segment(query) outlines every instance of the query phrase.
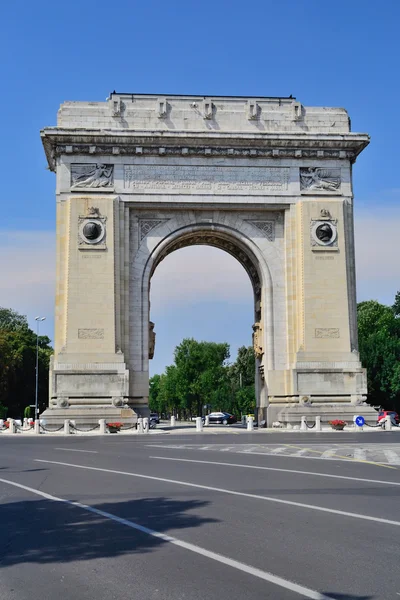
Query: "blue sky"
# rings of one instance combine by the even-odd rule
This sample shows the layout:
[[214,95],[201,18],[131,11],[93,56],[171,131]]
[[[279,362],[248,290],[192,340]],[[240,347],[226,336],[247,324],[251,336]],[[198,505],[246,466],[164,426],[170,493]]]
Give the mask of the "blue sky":
[[[54,289],[54,254],[55,176],[47,170],[39,135],[41,127],[55,125],[58,107],[64,100],[104,100],[113,89],[121,92],[225,95],[295,96],[305,105],[344,106],[350,113],[353,131],[369,132],[373,141],[354,166],[358,291],[359,299],[375,298],[389,304],[400,284],[398,220],[400,193],[398,180],[399,98],[399,29],[400,5],[399,0],[375,2],[337,0],[333,3],[319,0],[234,1],[217,0],[187,1],[106,2],[102,0],[57,3],[43,0],[32,2],[15,0],[2,5],[0,22],[2,143],[1,148],[2,192],[0,230],[0,306],[11,306],[27,315],[31,323],[36,313],[48,316],[42,330],[52,337]],[[171,255],[157,270],[152,286],[152,318],[156,321],[157,347],[152,371],[159,371],[172,360],[173,347],[185,336],[231,342],[233,353],[239,345],[250,343],[252,308],[250,285],[239,265],[219,251],[207,248],[190,248]],[[207,284],[197,291],[194,277],[191,287],[188,280],[193,270],[203,274],[207,263]],[[165,282],[172,277],[176,279],[175,294],[166,294]]]

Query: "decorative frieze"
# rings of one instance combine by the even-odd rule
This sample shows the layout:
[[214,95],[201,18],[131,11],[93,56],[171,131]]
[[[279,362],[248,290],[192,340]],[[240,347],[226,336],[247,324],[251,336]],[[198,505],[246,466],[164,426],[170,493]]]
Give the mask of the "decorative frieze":
[[[71,189],[91,188],[89,189],[101,188],[101,189],[113,187],[113,179],[114,165],[93,163],[74,164],[71,164]],[[111,153],[113,153],[113,148],[111,148]]]
[[[315,159],[319,158],[332,159],[346,159],[354,161],[357,153],[352,150],[341,150],[338,148],[332,148],[321,150],[309,147],[300,149],[296,149],[293,147],[279,147],[275,148],[269,147],[260,148],[244,147],[229,148],[224,146],[219,148],[215,146],[211,148],[211,156],[217,157],[258,158],[296,158]],[[52,164],[54,169],[54,158],[65,154],[88,155],[93,154],[93,144],[77,144],[71,145],[57,144],[52,152]],[[210,147],[209,144],[204,145],[199,144],[193,147],[181,146],[165,146],[164,156],[178,156],[185,154],[188,156],[205,156],[205,150]],[[138,146],[133,144],[119,145],[119,154],[129,156],[140,154],[144,156],[159,156],[159,146],[155,145],[147,146]],[[96,154],[105,156],[113,154],[113,145],[97,144],[95,147]],[[323,155],[317,153],[322,151]]]
[[140,219],[139,222],[139,237],[141,242],[146,236],[147,236],[150,231],[157,227],[161,224],[165,222],[167,219]]
[[[341,184],[341,176],[339,168],[311,167],[300,167],[300,189],[303,191],[311,191],[338,192]],[[324,158],[324,152],[319,150],[317,154],[318,158]]]
[[248,222],[262,232],[262,233],[270,242],[274,241],[275,235],[275,221],[265,220],[263,221],[248,221]]

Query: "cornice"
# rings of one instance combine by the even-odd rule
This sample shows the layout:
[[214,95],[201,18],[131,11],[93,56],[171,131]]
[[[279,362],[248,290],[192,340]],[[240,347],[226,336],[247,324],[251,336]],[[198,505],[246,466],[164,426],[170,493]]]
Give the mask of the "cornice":
[[50,169],[54,171],[57,157],[64,154],[113,155],[140,155],[149,156],[172,155],[215,157],[228,156],[255,158],[299,158],[346,159],[354,162],[359,153],[369,144],[370,139],[367,134],[349,133],[339,134],[297,133],[270,133],[175,131],[138,131],[131,131],[88,129],[64,129],[55,127],[42,130],[41,136]]

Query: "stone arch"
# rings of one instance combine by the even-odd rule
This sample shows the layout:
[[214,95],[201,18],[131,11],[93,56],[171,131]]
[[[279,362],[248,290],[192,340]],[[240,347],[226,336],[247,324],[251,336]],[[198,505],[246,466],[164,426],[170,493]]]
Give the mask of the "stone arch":
[[[254,301],[254,320],[262,323],[262,344],[264,351],[263,356],[257,360],[256,389],[259,396],[263,394],[267,397],[267,391],[263,375],[265,370],[273,370],[275,362],[274,318],[274,283],[270,268],[265,257],[265,253],[250,236],[242,231],[249,227],[248,234],[252,233],[251,227],[243,220],[234,227],[228,223],[217,223],[193,222],[189,224],[180,224],[176,218],[160,224],[157,235],[147,240],[142,240],[135,262],[136,277],[140,277],[141,300],[140,305],[140,314],[132,317],[141,328],[140,333],[141,343],[140,350],[137,346],[137,358],[141,360],[141,364],[136,363],[136,368],[143,373],[148,373],[147,351],[149,343],[149,307],[151,278],[160,262],[169,254],[181,248],[191,245],[208,245],[219,248],[236,258],[247,272],[253,287]],[[135,335],[130,338],[137,340],[139,332],[136,328]],[[276,255],[273,262],[276,263]]]

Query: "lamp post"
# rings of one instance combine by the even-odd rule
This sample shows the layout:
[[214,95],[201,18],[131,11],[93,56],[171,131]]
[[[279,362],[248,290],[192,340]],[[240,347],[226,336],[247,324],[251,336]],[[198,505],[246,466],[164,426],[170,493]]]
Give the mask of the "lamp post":
[[36,354],[36,374],[35,397],[35,413],[34,417],[35,423],[38,418],[38,383],[39,379],[38,362],[38,353],[39,347],[38,343],[39,335],[39,324],[47,318],[45,317],[36,316],[35,319],[37,323],[37,331]]

